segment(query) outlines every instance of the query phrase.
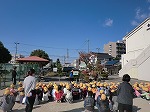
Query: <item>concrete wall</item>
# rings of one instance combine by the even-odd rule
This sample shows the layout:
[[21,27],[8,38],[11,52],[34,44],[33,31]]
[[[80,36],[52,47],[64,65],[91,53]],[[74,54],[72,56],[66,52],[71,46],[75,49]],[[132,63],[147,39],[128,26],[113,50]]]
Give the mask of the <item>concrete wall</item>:
[[125,36],[126,42],[126,54],[122,55],[121,61],[122,63],[122,68],[119,72],[119,76],[121,77],[126,73],[128,73],[132,78],[136,78],[140,80],[143,80],[150,81],[150,72],[149,68],[150,64],[150,25],[147,24],[150,24],[150,18],[149,18],[146,20],[137,27],[127,35]]

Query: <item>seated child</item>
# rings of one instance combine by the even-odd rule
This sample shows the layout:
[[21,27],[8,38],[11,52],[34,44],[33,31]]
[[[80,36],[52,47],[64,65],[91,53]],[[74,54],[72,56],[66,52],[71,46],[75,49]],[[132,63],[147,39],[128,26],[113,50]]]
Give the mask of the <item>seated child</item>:
[[150,92],[148,88],[143,88],[143,94],[142,92],[141,97],[147,100],[150,100]]
[[61,86],[60,85],[56,86],[55,90],[56,88],[55,94],[55,98],[56,102],[62,102],[63,100],[63,91],[61,90]]
[[49,97],[48,88],[46,87],[44,87],[43,96],[42,100],[46,102],[49,101],[48,95]]
[[109,101],[106,96],[105,94],[101,94],[101,96],[98,96],[97,100],[97,104],[98,110],[100,112],[110,112],[109,105]]
[[66,85],[66,89],[67,89],[64,93],[66,101],[69,103],[72,103],[73,99],[73,98],[70,86],[68,85]]
[[92,97],[93,95],[92,91],[88,91],[88,97],[85,98],[84,103],[85,112],[93,112],[94,110],[94,98]]
[[0,107],[2,110],[4,112],[10,111],[10,102],[11,104],[10,99],[10,92],[9,88],[6,88],[4,92],[3,96],[0,102]]
[[22,101],[24,97],[25,96],[23,87],[19,87],[18,90],[18,94],[16,98],[16,101],[20,103],[22,103]]

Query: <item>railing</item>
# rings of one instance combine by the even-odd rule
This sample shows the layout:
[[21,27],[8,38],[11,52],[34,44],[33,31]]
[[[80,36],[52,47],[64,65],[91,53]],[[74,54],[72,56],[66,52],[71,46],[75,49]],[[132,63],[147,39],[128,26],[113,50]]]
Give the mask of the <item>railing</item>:
[[134,67],[135,68],[137,68],[143,63],[150,57],[150,44],[136,59],[132,59],[119,71],[119,75],[122,76],[123,74],[128,72],[128,71]]

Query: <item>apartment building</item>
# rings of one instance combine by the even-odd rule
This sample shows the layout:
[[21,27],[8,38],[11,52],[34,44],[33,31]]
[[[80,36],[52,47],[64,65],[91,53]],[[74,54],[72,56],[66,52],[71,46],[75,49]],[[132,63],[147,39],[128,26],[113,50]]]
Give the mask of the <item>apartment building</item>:
[[104,53],[107,53],[113,57],[121,59],[121,55],[126,53],[126,46],[124,41],[119,41],[115,42],[109,42],[109,43],[104,45]]

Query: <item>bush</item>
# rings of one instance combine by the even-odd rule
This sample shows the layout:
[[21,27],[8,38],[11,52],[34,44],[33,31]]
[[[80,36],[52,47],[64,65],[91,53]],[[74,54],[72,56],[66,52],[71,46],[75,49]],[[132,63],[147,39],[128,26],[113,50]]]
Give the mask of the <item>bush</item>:
[[106,73],[102,73],[101,76],[103,78],[108,78],[108,74]]

